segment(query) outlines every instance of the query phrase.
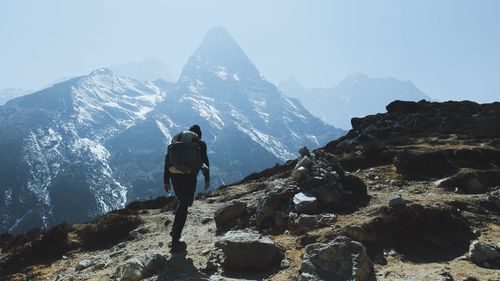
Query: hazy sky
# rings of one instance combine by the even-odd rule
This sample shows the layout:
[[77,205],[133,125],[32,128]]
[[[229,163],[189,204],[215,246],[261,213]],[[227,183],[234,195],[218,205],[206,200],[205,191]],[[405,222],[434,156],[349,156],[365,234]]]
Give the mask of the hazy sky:
[[43,0],[0,0],[0,88],[13,87],[36,89],[65,76],[83,74],[102,66],[142,60],[153,57],[163,60],[175,76],[179,74],[188,57],[197,47],[206,31],[214,26],[221,25],[234,37],[268,80],[277,83],[293,74],[305,87],[332,87],[350,73],[362,72],[374,77],[392,76],[404,80],[411,80],[427,94],[436,99],[470,99],[482,102],[500,100],[500,1],[492,0],[463,1],[459,0],[370,1],[252,0],[247,1],[229,0],[180,1],[152,0]]

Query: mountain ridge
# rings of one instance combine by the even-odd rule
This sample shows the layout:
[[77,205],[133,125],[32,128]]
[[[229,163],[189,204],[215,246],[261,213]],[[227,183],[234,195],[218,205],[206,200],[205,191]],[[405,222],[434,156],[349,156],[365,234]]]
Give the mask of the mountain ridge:
[[309,110],[324,121],[344,129],[351,129],[350,119],[356,117],[360,117],[384,111],[385,105],[395,100],[405,100],[409,101],[432,100],[421,91],[410,81],[401,81],[395,78],[390,77],[386,78],[371,78],[365,74],[361,73],[358,73],[349,75],[332,88],[314,88],[306,89],[292,76],[287,81],[283,81],[278,85],[282,92],[286,95],[298,98],[304,105]]

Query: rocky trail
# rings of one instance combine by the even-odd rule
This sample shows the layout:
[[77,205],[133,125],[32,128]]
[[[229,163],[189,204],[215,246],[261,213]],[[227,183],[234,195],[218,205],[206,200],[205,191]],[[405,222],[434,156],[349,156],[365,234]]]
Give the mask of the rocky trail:
[[[299,159],[249,176],[240,183],[222,187],[208,196],[198,198],[190,209],[183,237],[188,245],[186,252],[171,254],[168,248],[168,234],[173,220],[174,198],[163,198],[130,204],[126,209],[116,211],[88,224],[61,227],[63,235],[57,236],[55,231],[17,237],[1,236],[2,280],[392,280],[487,281],[500,280],[500,132],[499,127],[500,105],[479,107],[465,103],[442,104],[420,103],[391,104],[387,114],[355,121],[357,125],[347,136],[316,150],[301,149]],[[477,117],[457,119],[445,133],[435,128],[453,116],[454,110],[447,114],[448,107],[476,110]],[[51,236],[64,238],[67,243],[51,243]],[[477,133],[477,122],[490,129]],[[35,249],[46,249],[46,260]]]

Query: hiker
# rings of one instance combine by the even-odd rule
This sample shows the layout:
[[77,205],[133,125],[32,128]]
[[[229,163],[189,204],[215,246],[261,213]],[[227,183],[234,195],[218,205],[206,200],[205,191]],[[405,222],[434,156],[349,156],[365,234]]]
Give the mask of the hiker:
[[[193,169],[184,169],[174,165],[172,158],[169,159],[169,153],[173,154],[171,150],[172,143],[178,141],[180,142],[184,134],[186,139],[194,135],[192,140],[197,148],[199,148],[199,154],[195,157],[201,157],[201,169],[205,180],[204,187],[206,193],[210,186],[209,162],[207,154],[207,148],[206,143],[201,140],[202,134],[200,127],[198,125],[194,125],[189,128],[189,132],[182,132],[174,136],[165,158],[164,179],[164,188],[166,192],[170,192],[170,181],[172,182],[173,188],[176,196],[179,201],[175,214],[175,217],[170,234],[172,238],[171,247],[172,252],[182,251],[187,247],[186,243],[180,239],[182,231],[186,221],[188,207],[192,205],[196,188],[198,168]],[[195,133],[196,135],[190,133]],[[190,158],[186,156],[185,158]]]

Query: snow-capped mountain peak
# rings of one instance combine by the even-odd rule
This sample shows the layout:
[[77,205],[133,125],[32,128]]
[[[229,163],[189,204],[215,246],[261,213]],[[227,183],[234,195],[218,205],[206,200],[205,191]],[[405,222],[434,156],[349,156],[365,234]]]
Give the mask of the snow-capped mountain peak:
[[193,55],[192,55],[183,69],[180,80],[185,81],[189,78],[195,78],[209,75],[215,79],[239,81],[242,80],[254,80],[258,81],[262,79],[262,75],[253,63],[243,51],[235,40],[227,32],[223,27],[214,27],[206,34],[199,47]]

